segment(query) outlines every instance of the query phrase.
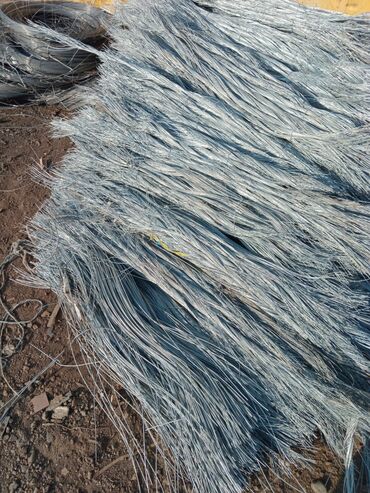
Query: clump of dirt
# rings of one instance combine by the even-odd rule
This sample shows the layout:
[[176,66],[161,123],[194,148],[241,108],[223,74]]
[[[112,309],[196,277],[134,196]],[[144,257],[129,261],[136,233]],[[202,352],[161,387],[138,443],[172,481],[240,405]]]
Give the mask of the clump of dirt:
[[[23,335],[13,326],[2,332],[2,353],[3,376],[0,380],[0,417],[5,403],[23,388],[23,393],[9,411],[0,428],[0,493],[12,492],[39,493],[85,492],[134,493],[142,490],[127,449],[116,430],[87,387],[90,378],[77,344],[71,344],[70,332],[60,312],[52,328],[48,327],[56,302],[53,292],[25,287],[16,282],[14,269],[11,265],[7,270],[5,289],[0,293],[6,305],[10,307],[26,299],[39,299],[46,306],[35,320],[25,325]],[[57,165],[72,145],[68,138],[52,139],[49,121],[58,116],[65,117],[69,114],[61,107],[36,107],[1,109],[0,116],[0,263],[9,252],[14,242],[27,238],[25,226],[40,208],[49,195],[49,190],[31,178],[32,166],[47,171]],[[311,450],[304,453],[312,461],[310,469],[291,468],[291,474],[280,477],[267,471],[251,479],[252,491],[294,492],[299,491],[332,493],[341,491],[342,466],[320,439]],[[134,412],[127,396],[118,403],[135,440],[144,444],[142,422],[139,415]],[[161,462],[153,451],[153,444],[146,438],[147,453],[166,492],[168,482]],[[27,303],[16,312],[18,317],[29,320],[36,311],[35,303]],[[27,254],[23,259],[19,258],[14,265],[19,268],[27,267],[32,260]],[[49,365],[49,369],[38,376],[34,383],[24,386]],[[155,481],[150,489],[154,492],[162,491]],[[35,398],[42,408],[35,413]],[[186,486],[178,488],[178,492],[191,490]],[[49,407],[44,405],[45,398]]]

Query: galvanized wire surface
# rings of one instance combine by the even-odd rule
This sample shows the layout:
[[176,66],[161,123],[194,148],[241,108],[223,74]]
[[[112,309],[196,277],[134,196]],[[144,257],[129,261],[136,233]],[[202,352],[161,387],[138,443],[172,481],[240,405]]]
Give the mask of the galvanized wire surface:
[[[30,281],[56,290],[80,333],[82,347],[138,399],[149,419],[148,430],[155,428],[199,493],[233,493],[241,491],[247,475],[269,463],[268,456],[283,467],[300,459],[295,447],[308,446],[317,429],[345,463],[351,480],[350,453],[355,435],[365,442],[369,432],[369,232],[369,18],[317,12],[284,0],[215,1],[198,6],[189,0],[132,1],[115,18],[112,49],[101,54],[100,82],[88,98],[88,106],[72,120],[58,123],[59,132],[72,138],[76,146],[54,178],[50,203],[33,223],[39,277]],[[137,463],[137,472],[145,479],[143,489],[162,490],[149,476],[144,455]],[[124,419],[116,424],[125,433]],[[178,492],[178,485],[172,482],[170,489]]]

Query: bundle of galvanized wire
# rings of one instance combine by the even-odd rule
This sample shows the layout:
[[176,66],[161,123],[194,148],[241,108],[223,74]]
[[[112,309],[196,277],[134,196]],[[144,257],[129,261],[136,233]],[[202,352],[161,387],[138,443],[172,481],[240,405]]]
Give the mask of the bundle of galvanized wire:
[[15,1],[4,5],[0,5],[0,102],[17,98],[38,98],[48,92],[54,92],[59,90],[87,80],[95,73],[98,59],[97,55],[83,49],[77,48],[58,40],[41,27],[46,27],[58,33],[63,33],[71,39],[81,41],[86,44],[98,48],[102,46],[105,40],[107,14],[101,10],[87,5],[68,2]]
[[[159,431],[163,447],[168,447],[198,493],[240,493],[249,474],[272,462],[284,465],[300,460],[296,447],[308,447],[318,429],[347,466],[347,488],[351,490],[351,452],[355,436],[365,444],[369,431],[369,260],[370,220],[369,193],[369,47],[367,40],[369,17],[348,17],[306,9],[288,0],[218,0],[200,5],[188,0],[132,0],[115,17],[112,30],[113,48],[101,54],[100,81],[88,98],[90,103],[74,119],[58,123],[59,132],[72,137],[75,147],[53,180],[51,200],[33,223],[38,273],[32,282],[56,290],[79,334],[81,345],[99,371],[108,371],[141,403],[147,432]],[[150,483],[149,464],[132,453],[147,490],[162,491],[157,482]],[[123,437],[126,432],[124,419],[112,416]],[[111,400],[102,394],[101,399],[108,409]],[[168,489],[179,492],[178,483],[173,482]]]

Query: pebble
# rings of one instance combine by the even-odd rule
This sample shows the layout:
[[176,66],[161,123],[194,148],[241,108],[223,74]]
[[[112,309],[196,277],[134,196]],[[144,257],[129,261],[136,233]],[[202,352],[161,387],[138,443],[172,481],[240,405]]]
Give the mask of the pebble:
[[311,488],[313,492],[314,493],[327,493],[327,490],[324,484],[320,481],[315,481],[311,483]]
[[3,346],[2,350],[2,354],[7,357],[9,357],[13,355],[16,351],[16,346],[15,348],[14,344],[7,344]]
[[34,448],[32,448],[29,456],[27,460],[29,465],[32,465],[35,460],[36,454],[36,452]]
[[9,493],[15,493],[19,488],[19,482],[17,481],[12,482],[9,486]]
[[68,469],[64,467],[61,471],[62,476],[67,476],[69,473]]
[[15,443],[16,447],[19,451],[21,456],[25,456],[27,453],[27,448],[23,443],[22,441],[18,440]]
[[59,406],[53,411],[52,415],[52,419],[58,421],[65,419],[69,414],[69,408],[66,406]]
[[47,394],[44,392],[40,394],[35,396],[31,399],[31,403],[33,407],[33,413],[36,413],[45,409],[49,406],[49,402]]
[[16,432],[16,436],[17,435],[19,440],[24,443],[28,441],[26,435],[22,429],[18,429]]

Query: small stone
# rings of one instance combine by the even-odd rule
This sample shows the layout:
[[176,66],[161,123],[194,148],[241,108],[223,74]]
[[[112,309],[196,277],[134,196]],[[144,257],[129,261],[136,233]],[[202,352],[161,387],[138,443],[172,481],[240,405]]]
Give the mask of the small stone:
[[65,406],[59,406],[55,408],[52,414],[52,420],[53,420],[59,421],[65,419],[69,414],[69,407]]
[[69,473],[68,469],[64,467],[61,471],[62,476],[67,476]]
[[16,447],[19,451],[22,456],[25,456],[27,452],[27,448],[23,443],[18,440],[18,441],[15,442]]
[[27,437],[25,433],[22,429],[18,429],[17,431],[16,429],[16,434],[19,439],[20,440],[24,442],[27,441]]
[[311,488],[313,492],[314,493],[327,493],[327,490],[324,484],[320,481],[315,481],[311,483]]
[[19,482],[17,481],[12,482],[9,486],[9,493],[15,493],[19,488]]
[[90,471],[88,471],[87,475],[87,479],[90,480],[92,479],[92,472]]
[[63,404],[68,401],[71,397],[71,392],[66,393],[68,394],[62,395],[58,395],[52,399],[49,405],[48,410],[51,411],[55,410],[55,409]]
[[5,344],[2,349],[2,353],[5,357],[9,357],[13,355],[16,351],[16,346],[15,348],[14,344]]
[[28,457],[27,461],[29,466],[30,466],[34,463],[36,455],[36,452],[34,448],[32,450],[31,448],[30,455]]
[[80,414],[84,417],[86,416],[86,412],[84,410],[80,410]]
[[31,401],[31,403],[33,407],[33,413],[36,413],[42,410],[47,408],[49,405],[49,401],[47,396],[45,392],[43,392],[43,393],[39,395],[34,397]]

